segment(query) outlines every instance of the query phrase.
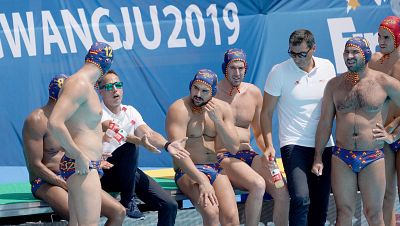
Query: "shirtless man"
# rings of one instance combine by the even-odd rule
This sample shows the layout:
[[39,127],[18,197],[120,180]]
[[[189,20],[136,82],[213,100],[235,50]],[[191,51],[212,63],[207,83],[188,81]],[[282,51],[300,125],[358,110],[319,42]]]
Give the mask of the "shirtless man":
[[[388,16],[380,24],[378,32],[378,40],[380,48],[380,51],[372,55],[371,60],[368,65],[370,68],[387,74],[399,80],[400,76],[400,56],[399,52],[400,38],[400,18],[395,16]],[[395,220],[394,207],[396,196],[396,165],[397,167],[397,181],[400,181],[400,155],[398,151],[400,148],[400,140],[396,139],[392,140],[390,144],[384,144],[385,161],[386,183],[386,187],[385,196],[383,204],[383,212],[385,224],[395,226]],[[396,117],[400,116],[400,108],[391,101],[389,104],[388,114],[387,119],[384,125],[387,127]]]
[[100,216],[101,206],[101,187],[98,173],[101,173],[100,164],[102,153],[102,130],[100,121],[102,114],[102,110],[99,98],[94,87],[98,79],[108,70],[111,65],[113,57],[112,49],[108,44],[98,42],[92,45],[86,56],[84,66],[67,80],[62,89],[57,102],[50,116],[48,124],[50,131],[65,150],[65,154],[61,160],[60,167],[62,177],[67,181],[68,189],[68,202],[70,213],[70,225],[98,225]]
[[[49,85],[49,99],[46,105],[33,111],[26,119],[24,125],[23,130],[24,152],[32,188],[31,189],[34,196],[45,201],[61,218],[69,220],[68,203],[68,194],[67,183],[60,175],[60,160],[64,154],[64,150],[49,131],[47,127],[48,119],[58,98],[59,92],[67,76],[63,75],[58,75],[53,78]],[[121,205],[112,197],[103,191],[102,196],[102,214],[108,218],[107,225],[121,225],[125,216],[125,208]]]
[[183,97],[172,104],[167,114],[166,129],[168,134],[169,140],[174,141],[188,136],[185,148],[190,154],[190,158],[185,158],[178,162],[175,160],[176,170],[175,181],[183,193],[188,196],[203,218],[203,225],[239,225],[239,219],[234,192],[227,176],[220,174],[221,169],[217,163],[216,151],[224,147],[234,153],[238,150],[239,144],[236,130],[234,126],[232,113],[228,104],[220,100],[213,98],[217,91],[217,75],[213,72],[206,69],[201,69],[194,77],[189,86],[190,92],[190,96]]
[[385,190],[385,168],[383,148],[384,142],[378,139],[374,139],[373,129],[375,129],[377,124],[385,123],[389,100],[393,100],[396,104],[400,105],[400,82],[386,74],[373,70],[366,66],[371,57],[371,53],[367,40],[357,37],[349,39],[346,43],[343,55],[348,71],[341,75],[329,81],[325,89],[322,105],[322,110],[316,134],[316,148],[312,172],[317,175],[322,175],[323,166],[321,156],[326,143],[331,133],[333,121],[336,115],[336,145],[333,150],[332,163],[332,186],[337,208],[337,216],[336,225],[351,225],[354,213],[357,188],[360,189],[365,214],[369,225],[384,225],[382,209]]
[[217,157],[223,169],[223,173],[227,174],[233,186],[250,192],[246,202],[245,207],[246,225],[258,225],[262,207],[263,198],[265,191],[271,194],[274,200],[274,206],[273,217],[275,225],[288,225],[289,205],[289,196],[286,186],[281,188],[276,188],[272,180],[272,176],[268,167],[269,163],[268,156],[264,155],[260,156],[254,151],[250,145],[250,125],[253,131],[256,141],[260,150],[265,150],[264,140],[261,133],[260,122],[260,114],[262,106],[262,95],[260,90],[252,84],[243,81],[247,68],[246,54],[243,50],[234,48],[227,51],[224,56],[224,61],[222,68],[226,79],[222,80],[218,85],[218,91],[216,98],[227,102],[231,107],[235,121],[235,126],[238,133],[240,142],[239,151],[234,155],[229,152],[225,149],[219,151]]

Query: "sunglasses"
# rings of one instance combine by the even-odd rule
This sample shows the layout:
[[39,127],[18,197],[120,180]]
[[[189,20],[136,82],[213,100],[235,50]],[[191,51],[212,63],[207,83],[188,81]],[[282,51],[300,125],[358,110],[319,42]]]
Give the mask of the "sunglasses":
[[104,85],[98,88],[103,89],[105,89],[107,91],[112,91],[114,86],[115,86],[116,89],[122,89],[123,85],[123,82],[117,82],[113,83],[109,83]]
[[306,58],[309,52],[312,48],[311,48],[306,52],[301,52],[297,53],[292,51],[289,50],[291,49],[288,49],[288,54],[293,58],[297,57],[300,58]]

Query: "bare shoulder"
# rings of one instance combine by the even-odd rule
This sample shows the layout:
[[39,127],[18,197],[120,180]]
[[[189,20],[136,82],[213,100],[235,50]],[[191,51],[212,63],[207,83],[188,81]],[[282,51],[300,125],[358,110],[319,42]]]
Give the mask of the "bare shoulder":
[[212,98],[213,102],[220,108],[225,110],[230,109],[230,107],[229,103],[226,102],[222,100],[216,98]]
[[34,131],[38,133],[46,133],[47,129],[47,123],[48,119],[45,114],[42,108],[38,108],[31,112],[25,120],[24,125],[24,132],[30,132]]
[[177,100],[169,107],[167,115],[167,118],[178,119],[186,118],[184,117],[187,116],[188,118],[188,110],[187,97],[182,98]]
[[400,80],[400,59],[398,59],[394,64],[392,68],[392,72],[391,76],[398,80]]
[[373,63],[374,64],[378,62],[380,58],[381,59],[383,55],[383,54],[379,52],[374,53],[371,57],[371,61],[370,59],[369,63]]
[[255,85],[251,83],[245,83],[247,86],[247,90],[253,95],[262,95],[261,92],[261,90]]

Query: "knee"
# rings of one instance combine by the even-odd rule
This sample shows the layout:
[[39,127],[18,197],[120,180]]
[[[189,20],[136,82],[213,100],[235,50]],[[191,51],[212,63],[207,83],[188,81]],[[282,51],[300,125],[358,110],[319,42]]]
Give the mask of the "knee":
[[265,180],[260,176],[259,176],[255,178],[249,186],[249,193],[253,194],[257,194],[262,197],[263,196],[265,192],[266,186]]
[[355,211],[355,207],[354,206],[346,205],[338,205],[337,208],[337,217],[344,219],[351,219],[353,216]]
[[[211,222],[209,223],[215,222],[219,222],[219,211],[218,207],[214,206],[209,206],[203,209],[203,219],[207,222]],[[213,225],[212,223],[211,225]]]
[[309,196],[299,196],[295,195],[294,197],[291,197],[290,201],[290,205],[294,207],[302,207],[309,206],[310,204],[310,200]]
[[166,200],[166,202],[162,204],[162,207],[161,207],[163,211],[170,213],[174,213],[175,212],[176,214],[178,207],[178,205],[176,201],[171,199],[172,200]]
[[117,206],[119,207],[116,207],[113,211],[113,212],[110,217],[111,218],[115,219],[113,220],[119,220],[117,221],[123,222],[126,216],[126,208],[124,206],[120,205]]
[[220,221],[221,225],[239,225],[240,223],[238,215],[238,211],[237,213],[236,208],[231,208],[230,210],[225,212],[226,213],[221,214],[220,218],[221,222]]
[[285,205],[285,206],[289,205],[290,201],[289,195],[286,189],[279,189],[279,191],[274,192],[271,194],[274,200],[274,203],[280,203],[281,205]]
[[369,224],[374,225],[379,225],[379,224],[383,219],[383,215],[382,208],[376,207],[365,207],[364,209],[365,215],[369,223]]

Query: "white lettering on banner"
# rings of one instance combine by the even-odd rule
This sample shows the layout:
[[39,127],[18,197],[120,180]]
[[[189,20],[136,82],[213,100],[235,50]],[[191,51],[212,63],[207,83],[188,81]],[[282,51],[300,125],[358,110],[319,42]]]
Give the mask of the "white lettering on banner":
[[[63,40],[56,24],[50,12],[51,11],[42,11],[42,17],[43,33],[43,37],[44,55],[50,55],[51,53],[51,44],[53,43],[57,43],[61,51],[61,53],[67,53],[67,49],[66,48]],[[50,32],[49,28],[51,28],[53,35],[50,34]]]
[[157,10],[156,6],[150,6],[150,11],[151,19],[153,26],[154,37],[153,41],[148,40],[146,36],[143,24],[141,13],[138,7],[133,7],[133,11],[139,38],[144,47],[151,50],[158,48],[160,44],[161,40],[161,32],[158,18],[157,14]]
[[[36,41],[34,31],[33,12],[26,12],[27,21],[28,25],[28,34],[25,28],[24,24],[19,13],[12,13],[13,25],[14,29],[13,30],[13,35],[6,18],[4,14],[0,14],[0,24],[2,27],[12,53],[15,58],[21,57],[21,44],[20,35],[21,35],[29,56],[33,56],[36,55]],[[4,55],[2,48],[0,48],[0,57],[1,59]]]
[[[355,33],[356,31],[353,21],[351,17],[345,17],[343,18],[331,18],[327,19],[328,26],[332,43],[333,50],[336,68],[337,73],[342,73],[348,70],[347,69],[344,62],[343,57],[344,46],[347,40],[351,37],[359,36],[363,37],[369,41],[372,53],[374,53],[378,44],[378,33]],[[350,36],[344,36],[343,33],[348,33]]]
[[77,50],[73,33],[73,30],[79,38],[86,49],[89,49],[93,42],[92,41],[91,35],[88,23],[85,16],[84,9],[80,8],[79,7],[78,12],[82,26],[82,28],[68,10],[61,10],[61,13],[68,39],[71,53],[75,53],[78,51]]
[[[168,36],[166,46],[168,48],[184,48],[188,46],[187,39],[195,47],[202,47],[208,38],[214,38],[216,46],[225,41],[230,45],[236,44],[240,33],[240,23],[236,3],[228,2],[220,13],[216,4],[211,4],[205,10],[194,4],[189,5],[185,10],[183,16],[180,9],[172,5],[165,6],[160,14],[156,5],[149,5],[150,21],[143,22],[141,11],[138,7],[133,7],[131,12],[128,7],[121,7],[120,12],[122,19],[115,24],[109,9],[99,7],[95,9],[89,17],[84,8],[76,8],[77,14],[73,13],[71,9],[65,9],[59,10],[59,15],[54,11],[45,10],[40,12],[42,24],[35,27],[34,21],[40,21],[40,18],[34,18],[34,12],[26,12],[26,24],[21,18],[21,12],[12,12],[12,25],[8,22],[5,14],[0,14],[0,59],[5,57],[3,45],[8,45],[14,58],[21,57],[25,52],[21,49],[26,47],[26,51],[29,56],[34,56],[38,55],[37,46],[42,46],[36,39],[37,32],[43,32],[43,55],[51,55],[56,47],[63,54],[79,52],[75,38],[77,38],[87,50],[94,41],[99,41],[108,43],[116,50],[122,47],[127,50],[133,49],[134,41],[134,26],[136,27],[138,39],[144,48],[151,50],[159,48],[163,39],[162,35]],[[150,40],[146,34],[149,22],[151,23],[154,37]],[[160,27],[159,16],[164,16],[163,24],[173,23],[173,26]],[[221,34],[222,24],[233,33],[225,32]],[[211,23],[206,23],[204,18],[211,18]],[[187,37],[180,33],[186,28]],[[64,42],[68,41],[69,49],[68,51]],[[206,34],[210,29],[213,35]],[[218,20],[218,15],[222,16],[222,20]],[[121,31],[125,36],[121,38]],[[53,19],[57,17],[57,23]],[[183,23],[187,24],[183,28]]]

